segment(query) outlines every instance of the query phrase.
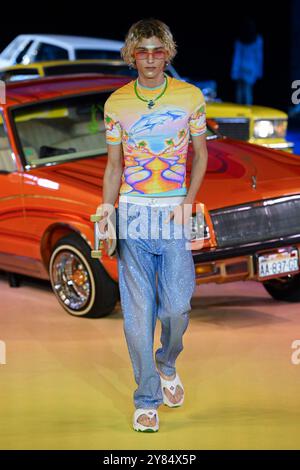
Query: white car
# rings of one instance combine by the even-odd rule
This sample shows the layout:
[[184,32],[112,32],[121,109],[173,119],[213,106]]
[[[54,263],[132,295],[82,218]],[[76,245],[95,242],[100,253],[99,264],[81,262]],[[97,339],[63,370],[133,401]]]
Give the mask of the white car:
[[78,36],[34,34],[23,34],[17,36],[0,54],[0,67],[10,66],[20,64],[26,65],[33,62],[38,62],[52,60],[100,59],[120,59],[120,50],[124,43],[122,41]]
[[[120,50],[123,46],[125,42],[114,40],[77,36],[51,35],[42,34],[38,35],[23,34],[16,37],[0,54],[0,70],[10,66],[21,65],[27,65],[31,63],[39,62],[65,60],[121,59]],[[178,79],[193,83],[201,88],[207,100],[215,100],[217,84],[214,80],[195,82],[187,78],[180,76],[172,64],[170,64],[167,69],[172,76]]]

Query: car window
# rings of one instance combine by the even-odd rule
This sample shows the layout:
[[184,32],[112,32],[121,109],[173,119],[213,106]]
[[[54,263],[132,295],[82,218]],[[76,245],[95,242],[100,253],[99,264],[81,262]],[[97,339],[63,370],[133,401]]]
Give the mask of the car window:
[[39,76],[39,74],[38,70],[34,68],[18,67],[17,68],[0,71],[0,79],[6,81],[6,82],[16,80],[20,80],[28,78],[34,78],[38,76]]
[[8,138],[5,130],[3,118],[2,114],[0,112],[0,173],[3,172],[12,172],[16,170],[15,161],[14,161],[12,152]]
[[44,66],[44,70],[45,76],[62,75],[66,74],[83,73],[99,73],[123,75],[136,78],[137,76],[137,71],[134,69],[129,69],[129,67],[124,65],[100,64],[91,63],[85,64],[77,64],[71,63],[69,64]]
[[110,93],[98,93],[90,95],[71,97],[40,104],[14,109],[12,113],[16,130],[21,146],[21,153],[26,161],[27,165],[35,166],[105,154],[107,150],[104,120],[104,104]]
[[59,60],[68,59],[68,51],[65,49],[58,46],[53,45],[44,43],[40,43],[38,47],[37,52],[33,59],[34,62],[52,60]]
[[31,46],[33,42],[33,40],[30,40],[27,44],[20,52],[17,56],[15,60],[15,63],[18,64],[22,63],[23,60],[28,51]]
[[75,58],[78,59],[121,59],[120,51],[107,50],[87,49],[75,49]]

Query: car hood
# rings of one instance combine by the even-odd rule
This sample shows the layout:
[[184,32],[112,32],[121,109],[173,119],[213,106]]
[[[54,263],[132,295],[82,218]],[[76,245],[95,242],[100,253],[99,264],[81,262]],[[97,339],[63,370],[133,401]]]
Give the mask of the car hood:
[[285,112],[275,109],[267,107],[254,105],[250,106],[227,102],[207,102],[207,118],[236,118],[261,119],[287,119],[287,115]]
[[[300,194],[300,156],[277,150],[269,149],[261,146],[227,138],[208,141],[209,158],[204,179],[197,196],[197,201],[205,203],[208,209],[213,209],[245,203],[257,200],[293,194]],[[189,148],[187,171],[187,185],[189,184],[193,149],[191,144]]]
[[[196,201],[205,203],[208,209],[213,209],[245,203],[257,200],[300,193],[300,156],[287,153],[283,151],[272,150],[256,145],[227,138],[208,141],[209,159],[204,179],[197,196]],[[37,181],[43,181],[45,185],[55,184],[58,190],[65,195],[74,196],[74,202],[78,200],[82,203],[94,207],[101,202],[103,187],[103,177],[107,159],[106,155],[72,161],[52,166],[47,166],[30,170],[29,175]],[[189,186],[193,153],[192,145],[190,145],[187,162],[187,186]]]

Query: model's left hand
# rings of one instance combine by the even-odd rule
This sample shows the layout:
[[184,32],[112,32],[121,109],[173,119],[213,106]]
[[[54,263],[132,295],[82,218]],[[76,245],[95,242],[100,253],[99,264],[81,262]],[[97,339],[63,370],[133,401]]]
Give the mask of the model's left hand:
[[174,209],[170,211],[166,218],[164,222],[167,223],[169,220],[174,219],[174,223],[181,224],[185,224],[189,223],[191,215],[192,215],[192,204],[184,203],[184,202],[179,205],[174,207]]

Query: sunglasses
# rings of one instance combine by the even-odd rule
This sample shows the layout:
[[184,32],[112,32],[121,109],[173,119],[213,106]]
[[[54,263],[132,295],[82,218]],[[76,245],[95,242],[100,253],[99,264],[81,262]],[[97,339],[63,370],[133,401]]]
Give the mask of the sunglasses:
[[164,50],[154,50],[150,51],[144,50],[138,50],[133,52],[136,59],[143,60],[148,58],[150,54],[152,55],[154,59],[165,59],[166,53],[166,51]]

